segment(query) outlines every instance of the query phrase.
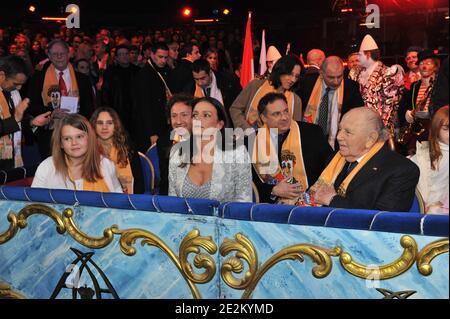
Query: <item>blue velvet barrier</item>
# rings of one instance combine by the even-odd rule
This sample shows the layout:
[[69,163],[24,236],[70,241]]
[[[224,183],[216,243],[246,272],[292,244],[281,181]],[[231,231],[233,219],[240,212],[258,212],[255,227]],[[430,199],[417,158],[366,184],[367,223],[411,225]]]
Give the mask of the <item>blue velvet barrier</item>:
[[88,206],[161,212],[210,216],[218,215],[223,218],[231,219],[290,224],[379,231],[400,233],[419,234],[434,236],[448,236],[449,232],[448,225],[448,216],[434,215],[424,215],[417,213],[409,213],[383,212],[366,210],[342,209],[327,207],[300,207],[288,205],[281,205],[246,203],[221,203],[211,200],[152,195],[131,195],[112,193],[102,193],[94,192],[15,187],[1,186],[0,191],[0,199],[38,202]]

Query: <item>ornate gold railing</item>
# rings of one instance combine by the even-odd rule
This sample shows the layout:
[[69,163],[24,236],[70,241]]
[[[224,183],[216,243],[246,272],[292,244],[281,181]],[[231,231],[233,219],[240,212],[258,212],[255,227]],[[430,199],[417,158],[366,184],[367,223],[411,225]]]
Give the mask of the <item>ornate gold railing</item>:
[[[225,238],[219,248],[220,255],[225,257],[233,253],[235,254],[224,259],[220,271],[221,278],[229,287],[239,290],[244,290],[242,298],[250,298],[257,285],[267,272],[275,265],[286,260],[297,260],[302,263],[307,255],[316,265],[312,269],[312,275],[319,279],[327,277],[331,273],[333,263],[331,257],[339,257],[340,264],[349,274],[363,279],[374,278],[384,280],[396,277],[408,271],[415,263],[419,272],[424,276],[429,276],[432,272],[431,262],[436,257],[449,251],[449,242],[448,238],[441,239],[427,245],[419,251],[415,239],[407,235],[402,236],[400,243],[404,250],[400,257],[388,264],[376,266],[366,266],[354,261],[351,255],[340,247],[335,247],[331,249],[304,243],[294,245],[284,248],[272,256],[260,266],[256,249],[250,239],[243,234],[237,233],[234,239]],[[160,249],[176,267],[187,283],[194,298],[202,298],[196,284],[205,284],[211,281],[216,273],[216,263],[214,257],[218,249],[211,236],[201,236],[199,230],[193,229],[181,241],[178,251],[178,255],[160,238],[147,230],[135,228],[121,230],[116,224],[105,229],[102,237],[93,237],[80,230],[74,222],[74,211],[70,208],[65,209],[61,215],[51,207],[41,204],[31,204],[20,210],[18,214],[11,212],[6,216],[10,226],[5,232],[0,234],[0,246],[14,238],[18,231],[27,227],[27,219],[33,215],[44,215],[52,219],[56,225],[56,229],[59,234],[67,233],[80,244],[89,248],[100,249],[110,245],[115,236],[119,237],[120,250],[127,256],[132,256],[136,254],[135,244],[139,239],[142,246],[149,245]],[[12,291],[8,284],[0,283],[0,298],[24,298],[21,294]],[[195,267],[204,269],[203,273],[196,273],[187,258],[192,253],[196,254],[193,261]],[[248,270],[244,273],[242,278],[237,278],[233,275],[242,273],[245,267],[244,262],[248,265]]]

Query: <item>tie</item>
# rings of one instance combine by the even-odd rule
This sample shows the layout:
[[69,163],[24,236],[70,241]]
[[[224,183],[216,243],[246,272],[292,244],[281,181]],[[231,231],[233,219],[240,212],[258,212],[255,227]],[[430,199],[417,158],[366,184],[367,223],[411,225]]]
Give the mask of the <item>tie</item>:
[[63,76],[64,72],[60,71],[59,74],[59,89],[61,93],[62,96],[68,96],[68,92],[65,81],[64,82]]
[[342,170],[335,180],[334,185],[335,190],[339,190],[338,189],[341,184],[354,168],[359,163],[356,161],[352,162],[346,162],[343,169]]
[[355,168],[358,163],[358,161],[353,161],[355,162],[349,162],[347,166],[346,176]]
[[210,97],[211,89],[212,88],[208,87],[205,89],[205,95],[206,97]]
[[330,89],[328,86],[325,93],[322,98],[319,109],[319,115],[318,124],[322,129],[325,135],[328,135],[328,107],[329,93]]

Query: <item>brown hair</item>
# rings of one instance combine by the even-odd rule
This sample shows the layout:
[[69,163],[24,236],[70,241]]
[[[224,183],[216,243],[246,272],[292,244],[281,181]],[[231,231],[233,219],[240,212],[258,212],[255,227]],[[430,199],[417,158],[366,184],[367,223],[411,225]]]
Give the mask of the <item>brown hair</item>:
[[95,182],[99,179],[104,178],[101,174],[100,167],[101,154],[98,146],[95,132],[87,119],[79,114],[68,114],[58,121],[56,126],[53,132],[51,141],[52,147],[52,156],[56,171],[65,178],[68,177],[68,169],[66,159],[66,155],[62,147],[61,135],[63,126],[71,126],[87,133],[88,139],[88,148],[83,163],[83,178],[90,182]]
[[100,107],[95,110],[90,119],[90,120],[95,132],[96,122],[101,112],[107,112],[111,117],[113,121],[114,127],[114,132],[112,138],[114,147],[117,149],[117,156],[118,164],[124,167],[127,165],[129,157],[129,150],[127,142],[127,135],[124,129],[118,114],[115,110],[109,107]]
[[430,154],[431,166],[432,170],[436,170],[438,166],[439,161],[442,156],[442,153],[439,144],[439,135],[441,127],[447,125],[448,127],[449,119],[449,106],[447,105],[440,108],[433,116],[431,123],[429,135]]

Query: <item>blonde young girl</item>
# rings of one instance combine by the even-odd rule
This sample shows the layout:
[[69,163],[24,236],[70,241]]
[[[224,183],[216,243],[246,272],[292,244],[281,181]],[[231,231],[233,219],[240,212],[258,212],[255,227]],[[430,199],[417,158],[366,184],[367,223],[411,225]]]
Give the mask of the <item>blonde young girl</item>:
[[43,161],[39,166],[33,180],[32,187],[36,187],[58,189],[67,189],[106,192],[122,192],[122,188],[116,176],[116,171],[114,163],[102,156],[99,148],[94,130],[87,119],[78,114],[70,114],[63,117],[59,122],[55,128],[52,135],[52,156]]

